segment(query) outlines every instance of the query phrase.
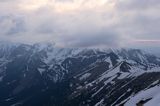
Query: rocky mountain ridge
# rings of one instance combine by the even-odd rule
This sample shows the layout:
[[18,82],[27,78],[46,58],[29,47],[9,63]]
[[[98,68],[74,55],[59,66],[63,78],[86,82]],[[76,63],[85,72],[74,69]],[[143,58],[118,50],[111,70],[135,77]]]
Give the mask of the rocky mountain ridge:
[[[118,50],[106,49],[99,49],[77,48],[59,48],[50,43],[29,45],[25,44],[5,43],[0,43],[0,105],[7,106],[36,106],[34,105],[43,106],[117,106],[121,105],[132,106],[128,104],[133,102],[132,100],[133,98],[135,104],[144,99],[144,96],[138,99],[134,99],[139,93],[148,89],[153,89],[150,87],[159,87],[160,73],[160,58],[155,56],[151,54],[146,53],[138,49],[122,49]],[[144,100],[152,100],[153,96],[149,96]]]

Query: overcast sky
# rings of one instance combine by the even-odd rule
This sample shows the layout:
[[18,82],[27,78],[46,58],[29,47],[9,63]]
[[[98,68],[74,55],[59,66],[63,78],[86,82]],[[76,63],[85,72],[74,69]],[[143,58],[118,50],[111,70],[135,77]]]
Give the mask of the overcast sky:
[[0,0],[0,39],[9,41],[31,43],[49,41],[55,42],[57,46],[66,47],[129,47],[158,47],[160,44],[160,0]]

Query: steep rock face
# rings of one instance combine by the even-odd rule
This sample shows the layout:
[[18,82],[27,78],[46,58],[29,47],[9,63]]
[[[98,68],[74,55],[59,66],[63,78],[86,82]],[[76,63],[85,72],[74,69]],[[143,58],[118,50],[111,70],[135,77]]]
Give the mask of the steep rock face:
[[44,44],[35,44],[33,45],[0,43],[0,105],[7,106],[13,105],[18,106],[24,105],[25,106],[52,106],[50,105],[59,106],[104,106],[113,106],[128,103],[126,102],[130,100],[131,96],[135,95],[141,91],[150,87],[151,85],[155,87],[158,83],[152,85],[152,82],[159,81],[160,75],[160,58],[150,54],[145,53],[140,50],[135,49],[107,50],[91,49],[61,48],[56,47],[52,44],[48,43]]

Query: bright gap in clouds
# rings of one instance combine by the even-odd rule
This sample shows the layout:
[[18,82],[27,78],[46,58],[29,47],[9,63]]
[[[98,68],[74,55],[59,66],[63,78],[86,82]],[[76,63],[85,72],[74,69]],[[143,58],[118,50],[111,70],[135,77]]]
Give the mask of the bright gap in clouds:
[[160,39],[138,39],[140,40],[135,40],[135,42],[144,43],[160,43]]

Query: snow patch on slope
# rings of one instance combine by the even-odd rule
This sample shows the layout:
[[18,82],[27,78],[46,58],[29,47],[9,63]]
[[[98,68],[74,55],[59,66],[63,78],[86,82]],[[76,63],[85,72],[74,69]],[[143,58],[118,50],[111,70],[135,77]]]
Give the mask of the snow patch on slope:
[[109,63],[109,68],[113,67],[112,62],[110,57],[109,57],[105,59],[106,60],[104,61]]
[[44,71],[45,73],[45,69],[39,68],[38,67],[38,71],[40,72],[41,76]]
[[129,100],[129,101],[126,102],[124,106],[136,106],[136,103],[140,102],[142,100],[152,99],[143,106],[159,106],[160,104],[160,102],[158,100],[160,99],[160,95],[159,90],[160,92],[160,86],[156,86],[149,89],[145,90],[144,90],[135,95],[131,96]]
[[81,80],[87,79],[91,74],[92,73],[90,73],[86,73],[79,78]]

